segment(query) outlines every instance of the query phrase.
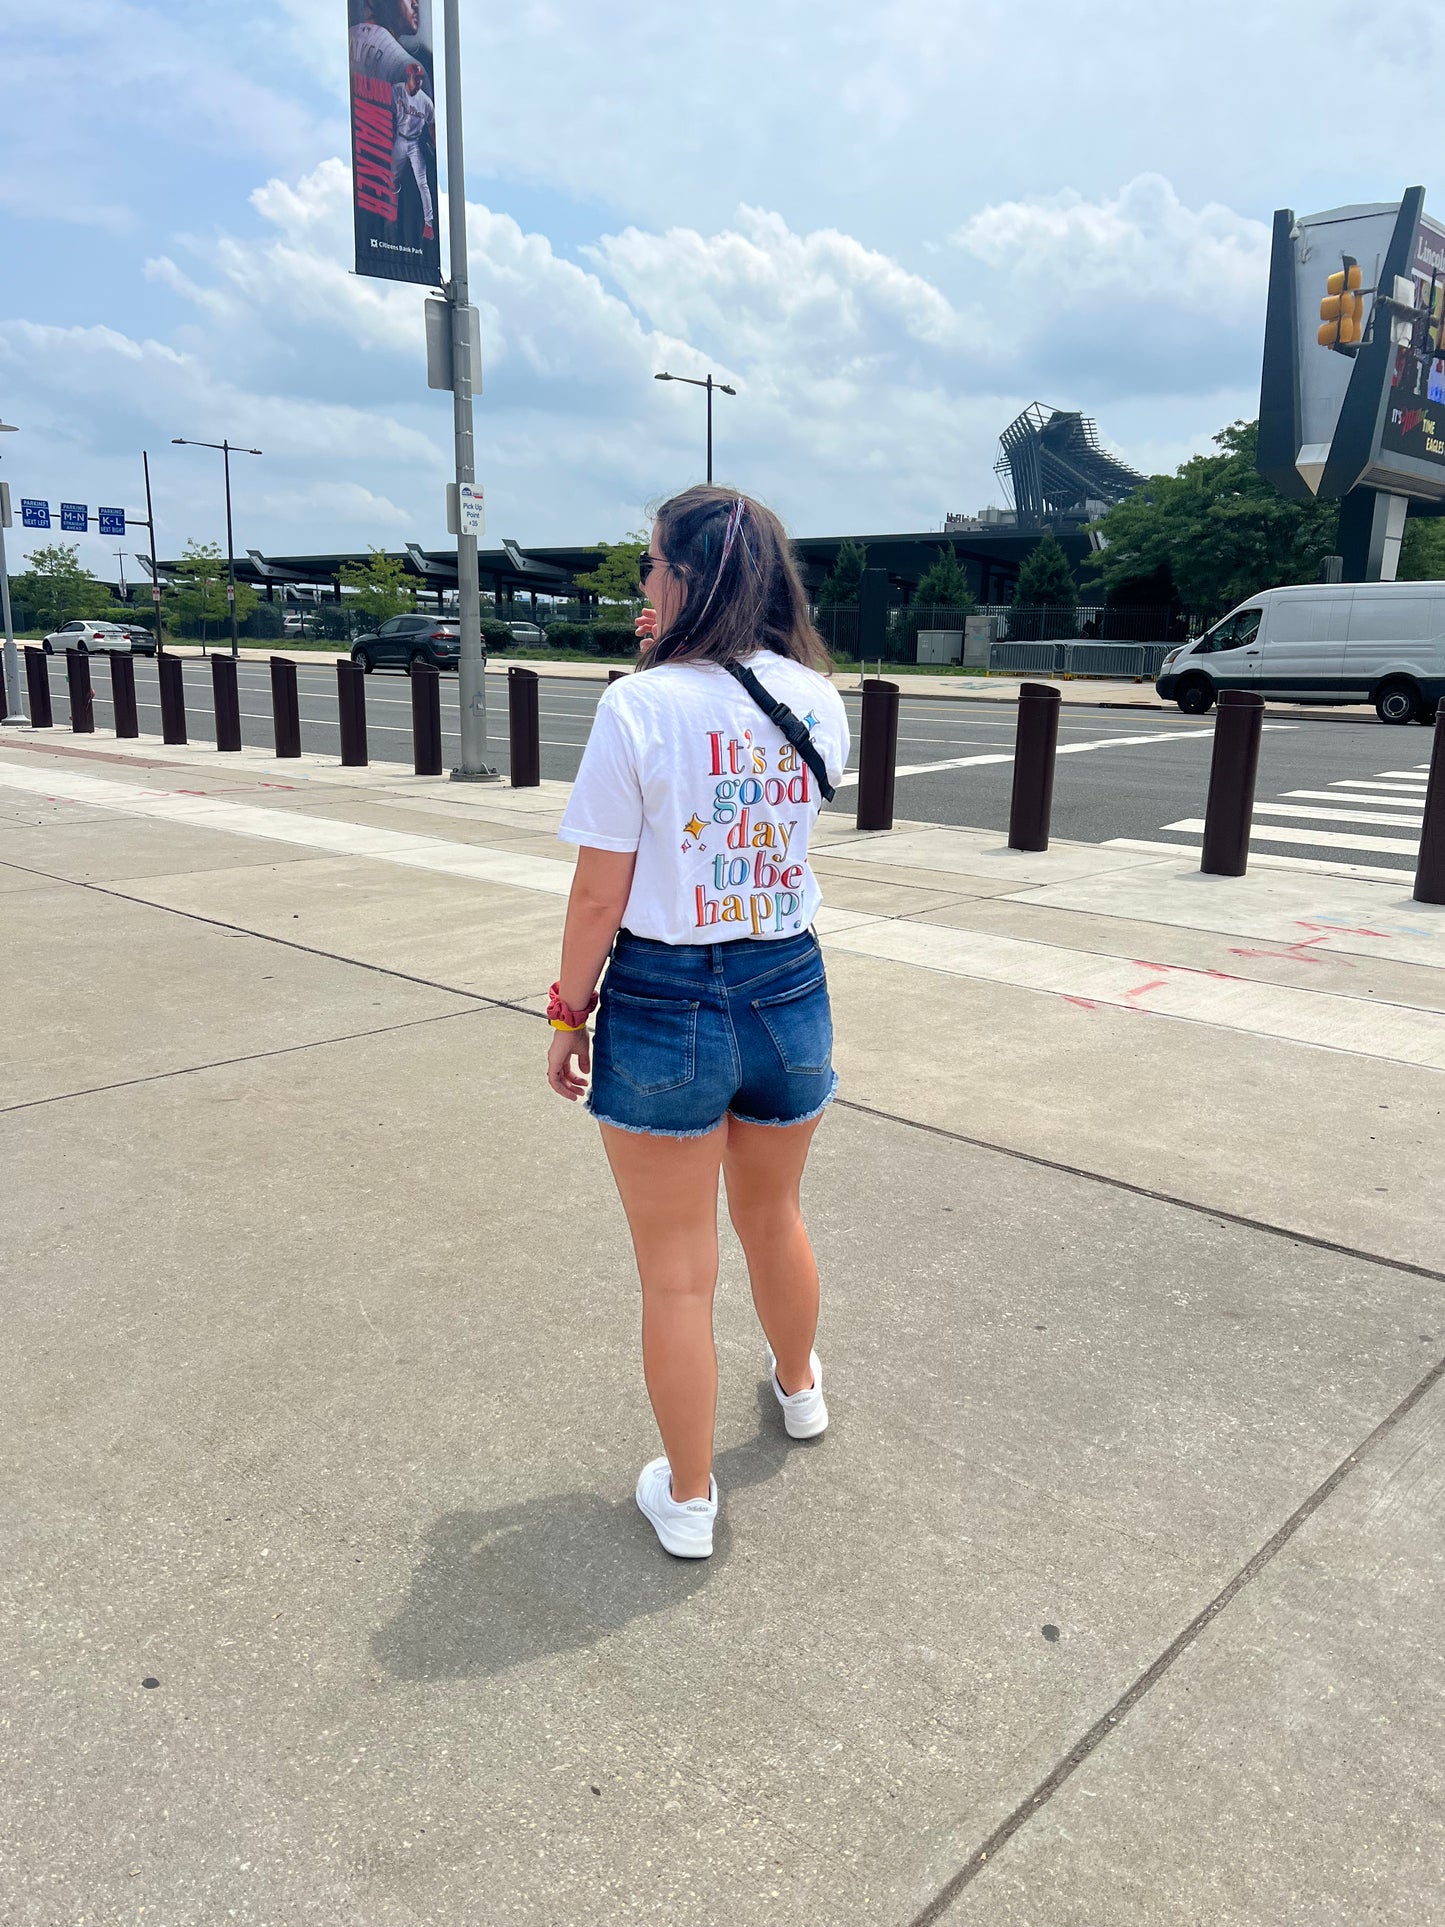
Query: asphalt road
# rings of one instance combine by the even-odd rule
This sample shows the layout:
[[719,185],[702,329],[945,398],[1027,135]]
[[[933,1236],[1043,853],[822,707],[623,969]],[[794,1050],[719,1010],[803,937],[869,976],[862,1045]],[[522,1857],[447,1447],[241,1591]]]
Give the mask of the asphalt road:
[[[1329,861],[1406,874],[1413,872],[1431,732],[1320,713],[1268,712],[1257,789],[1254,848],[1288,860]],[[1120,684],[1119,708],[1063,707],[1052,822],[1056,836],[1092,842],[1126,839],[1197,848],[1207,787],[1213,720],[1128,705],[1132,685]],[[1003,829],[1007,824],[1015,719],[1013,707],[988,700],[904,696],[900,716],[895,814],[902,819]],[[575,775],[602,684],[592,681],[548,678],[540,688],[542,774],[562,781]],[[410,686],[403,675],[377,672],[366,681],[369,750],[373,761],[411,762]],[[339,756],[334,667],[302,665],[297,673],[304,749]],[[242,662],[238,669],[243,742],[267,750],[273,743],[268,669],[264,663]],[[209,664],[189,657],[184,662],[188,730],[192,741],[214,740]],[[490,758],[502,772],[508,768],[506,676],[495,672],[487,677]],[[141,735],[159,738],[160,718],[155,664],[139,657],[135,664]],[[442,677],[444,759],[458,752],[455,676]],[[93,664],[96,725],[111,726],[108,664]],[[55,723],[69,726],[65,664],[53,658],[50,667]],[[859,722],[860,696],[843,692],[856,742]],[[844,786],[832,808],[852,813],[856,789]]]

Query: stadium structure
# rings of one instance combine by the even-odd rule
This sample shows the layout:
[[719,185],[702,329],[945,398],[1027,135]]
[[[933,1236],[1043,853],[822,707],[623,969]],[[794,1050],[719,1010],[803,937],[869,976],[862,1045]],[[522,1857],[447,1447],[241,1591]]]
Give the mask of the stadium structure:
[[1143,482],[1144,476],[1100,448],[1095,421],[1079,412],[1061,410],[1036,402],[1024,410],[1002,434],[995,472],[1014,507],[1019,532],[1082,526],[1122,500]]

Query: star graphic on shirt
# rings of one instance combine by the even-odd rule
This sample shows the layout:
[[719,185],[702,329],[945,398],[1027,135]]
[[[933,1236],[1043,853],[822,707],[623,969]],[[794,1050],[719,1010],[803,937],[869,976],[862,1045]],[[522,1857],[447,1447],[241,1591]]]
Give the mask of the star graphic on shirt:
[[803,719],[806,725],[811,729],[818,727],[818,719],[813,713],[809,712]]
[[686,833],[695,839],[702,833],[705,825],[695,814],[683,827]]

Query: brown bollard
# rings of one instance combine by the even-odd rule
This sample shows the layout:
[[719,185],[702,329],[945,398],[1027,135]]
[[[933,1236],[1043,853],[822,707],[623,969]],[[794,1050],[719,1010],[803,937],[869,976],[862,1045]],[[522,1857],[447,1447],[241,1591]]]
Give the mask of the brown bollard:
[[73,733],[94,733],[93,696],[89,667],[89,656],[77,650],[66,649],[66,667],[70,709],[70,725]]
[[440,676],[435,666],[418,661],[412,664],[410,679],[414,748],[414,773],[419,776],[440,776],[443,768],[440,693]]
[[229,655],[218,655],[210,659],[213,688],[213,710],[216,728],[216,748],[224,752],[239,752],[242,748],[237,670],[236,660]]
[[336,665],[338,688],[338,712],[340,733],[341,763],[343,767],[365,767],[368,763],[368,753],[364,687],[366,674],[359,664],[348,660],[339,660]]
[[42,647],[25,646],[24,652],[31,725],[35,728],[53,728],[53,712],[47,659]]
[[160,694],[163,742],[167,745],[186,745],[187,735],[182,659],[172,653],[158,655],[157,666]]
[[1061,699],[1061,693],[1056,686],[1026,682],[1020,686],[1009,824],[1008,847],[1023,852],[1043,852],[1048,849]]
[[1415,901],[1445,905],[1445,703],[1437,707],[1430,767],[1426,791],[1421,838],[1413,896]]
[[275,754],[277,758],[298,758],[301,754],[301,741],[297,676],[297,665],[288,658],[272,656],[269,660],[272,699]]
[[856,824],[858,830],[886,831],[892,829],[900,690],[895,682],[869,678],[863,682],[862,711],[860,731],[858,797]]
[[539,786],[540,775],[539,677],[535,671],[515,665],[508,669],[508,689],[510,740],[510,781],[513,788]]
[[1265,699],[1255,691],[1227,689],[1220,693],[1216,718],[1200,872],[1219,876],[1242,876],[1246,873]]
[[116,652],[110,656],[113,720],[117,739],[138,739],[139,732],[133,656]]

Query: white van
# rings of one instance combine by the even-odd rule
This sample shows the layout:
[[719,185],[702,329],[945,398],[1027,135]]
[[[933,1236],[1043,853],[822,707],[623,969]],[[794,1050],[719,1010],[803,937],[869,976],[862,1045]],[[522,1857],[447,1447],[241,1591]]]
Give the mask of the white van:
[[1445,582],[1380,582],[1356,584],[1321,584],[1268,590],[1249,598],[1195,642],[1170,652],[1155,681],[1159,694],[1192,715],[1208,711],[1222,688],[1249,688],[1268,698],[1313,704],[1373,703],[1382,722],[1431,723],[1445,690]]

